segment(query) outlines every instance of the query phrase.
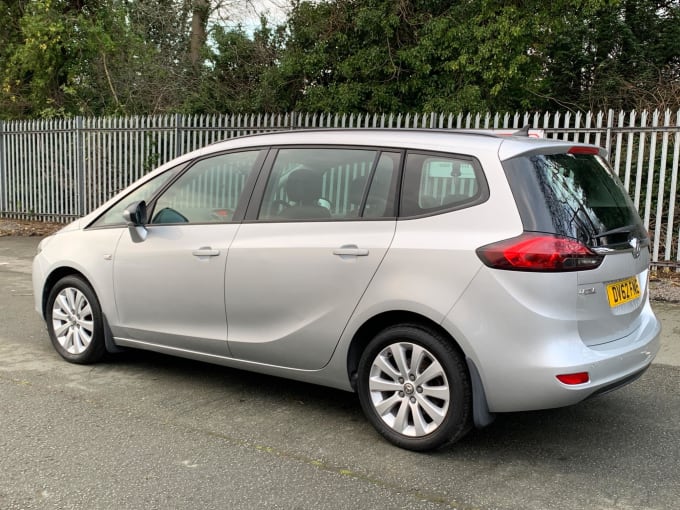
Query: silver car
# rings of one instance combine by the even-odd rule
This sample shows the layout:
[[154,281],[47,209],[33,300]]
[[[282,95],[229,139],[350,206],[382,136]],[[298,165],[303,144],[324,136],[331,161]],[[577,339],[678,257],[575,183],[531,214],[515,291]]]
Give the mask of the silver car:
[[660,327],[648,300],[649,237],[623,188],[608,166],[602,150],[593,146],[487,133],[416,130],[312,130],[283,132],[232,139],[180,157],[150,173],[98,209],[42,241],[32,269],[36,308],[45,320],[52,343],[62,357],[73,363],[92,363],[124,348],[145,349],[357,392],[366,417],[388,441],[411,450],[432,449],[458,440],[473,426],[484,427],[499,413],[567,406],[624,385],[644,373],[659,349]]

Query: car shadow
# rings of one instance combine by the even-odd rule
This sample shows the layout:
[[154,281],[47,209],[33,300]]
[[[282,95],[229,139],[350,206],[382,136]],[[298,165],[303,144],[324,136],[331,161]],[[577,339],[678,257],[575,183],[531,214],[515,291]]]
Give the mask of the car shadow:
[[193,384],[199,385],[206,390],[210,389],[228,392],[238,392],[242,401],[249,396],[276,401],[302,401],[311,406],[328,409],[332,407],[347,411],[355,411],[360,415],[362,414],[355,393],[332,388],[234,368],[148,351],[130,349],[109,357],[105,363],[112,369],[123,370],[148,371],[152,370],[156,377],[178,380],[190,379]]
[[[491,469],[499,466],[523,463],[561,472],[580,472],[600,476],[603,470],[616,474],[622,470],[621,459],[668,455],[668,441],[678,439],[676,428],[662,442],[653,432],[663,420],[679,420],[680,400],[675,384],[679,384],[677,370],[662,366],[654,366],[637,382],[609,394],[602,395],[573,406],[551,410],[498,414],[491,425],[483,429],[474,429],[459,442],[439,450],[425,454],[431,462],[448,464],[467,460],[480,461]],[[241,403],[278,410],[304,404],[307,416],[322,423],[344,423],[359,432],[350,438],[340,436],[342,440],[362,442],[356,448],[388,450],[408,456],[421,454],[403,451],[389,445],[376,433],[365,419],[355,394],[331,388],[145,351],[129,351],[118,355],[109,362],[112,370],[153,372],[154,376],[166,382],[173,381],[180,386],[190,385],[200,393],[215,392],[227,401],[231,396]]]

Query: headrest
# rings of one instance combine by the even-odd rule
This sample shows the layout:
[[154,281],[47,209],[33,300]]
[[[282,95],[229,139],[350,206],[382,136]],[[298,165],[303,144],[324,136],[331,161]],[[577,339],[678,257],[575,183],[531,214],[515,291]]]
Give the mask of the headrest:
[[289,200],[294,201],[299,204],[310,204],[321,198],[322,190],[322,175],[316,171],[309,168],[299,168],[289,174],[286,184],[286,192]]

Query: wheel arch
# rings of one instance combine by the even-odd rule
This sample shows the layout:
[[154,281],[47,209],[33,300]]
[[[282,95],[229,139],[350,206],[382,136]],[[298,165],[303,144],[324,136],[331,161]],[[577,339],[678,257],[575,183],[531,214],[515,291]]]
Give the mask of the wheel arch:
[[[41,300],[42,316],[47,318],[47,301],[52,290],[58,281],[67,276],[76,276],[82,279],[85,283],[91,287],[95,295],[99,299],[98,294],[95,288],[92,284],[90,280],[84,273],[73,267],[69,266],[61,266],[54,269],[45,280],[42,293]],[[104,334],[104,339],[107,352],[112,353],[122,352],[123,348],[117,346],[114,341],[106,314],[102,311],[102,315]]]
[[479,370],[473,359],[467,354],[453,335],[442,326],[428,317],[414,312],[396,310],[379,314],[367,320],[356,332],[353,337],[348,351],[347,362],[347,373],[352,389],[356,392],[357,369],[362,352],[373,337],[380,331],[392,325],[404,323],[409,323],[431,329],[441,334],[450,341],[452,345],[465,359],[472,391],[472,411],[474,425],[479,429],[487,426],[495,420],[495,414],[489,411],[483,383]]
[[454,337],[439,324],[427,317],[415,312],[400,310],[393,310],[376,315],[367,320],[356,332],[353,337],[348,350],[347,363],[347,372],[352,387],[356,392],[356,380],[358,364],[362,353],[372,338],[380,331],[390,326],[398,324],[408,323],[432,329],[447,337],[451,343],[461,354],[465,358],[466,354]]
[[53,270],[45,280],[43,287],[41,299],[41,305],[43,317],[46,317],[46,310],[48,298],[53,288],[59,280],[67,276],[77,276],[83,279],[90,287],[94,288],[88,278],[83,273],[72,267],[68,266],[61,266]]

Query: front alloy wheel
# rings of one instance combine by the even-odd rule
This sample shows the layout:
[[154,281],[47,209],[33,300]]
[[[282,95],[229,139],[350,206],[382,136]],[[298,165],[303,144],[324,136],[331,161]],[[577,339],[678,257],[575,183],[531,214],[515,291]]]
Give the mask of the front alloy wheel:
[[97,299],[91,287],[82,279],[76,276],[67,276],[58,281],[51,291],[48,299],[46,313],[46,320],[50,337],[55,348],[62,357],[71,362],[84,364],[97,362],[105,354],[105,344],[103,334],[103,320],[101,310]]
[[380,333],[369,343],[360,361],[358,373],[358,392],[363,409],[369,420],[384,437],[398,446],[413,450],[429,450],[452,442],[463,436],[470,428],[471,391],[466,367],[459,352],[454,348],[450,341],[437,332],[414,325],[402,325],[389,328]]
[[70,354],[77,355],[85,351],[92,342],[94,327],[92,308],[86,297],[78,288],[66,287],[59,292],[52,308],[52,327],[55,337],[62,348]]

